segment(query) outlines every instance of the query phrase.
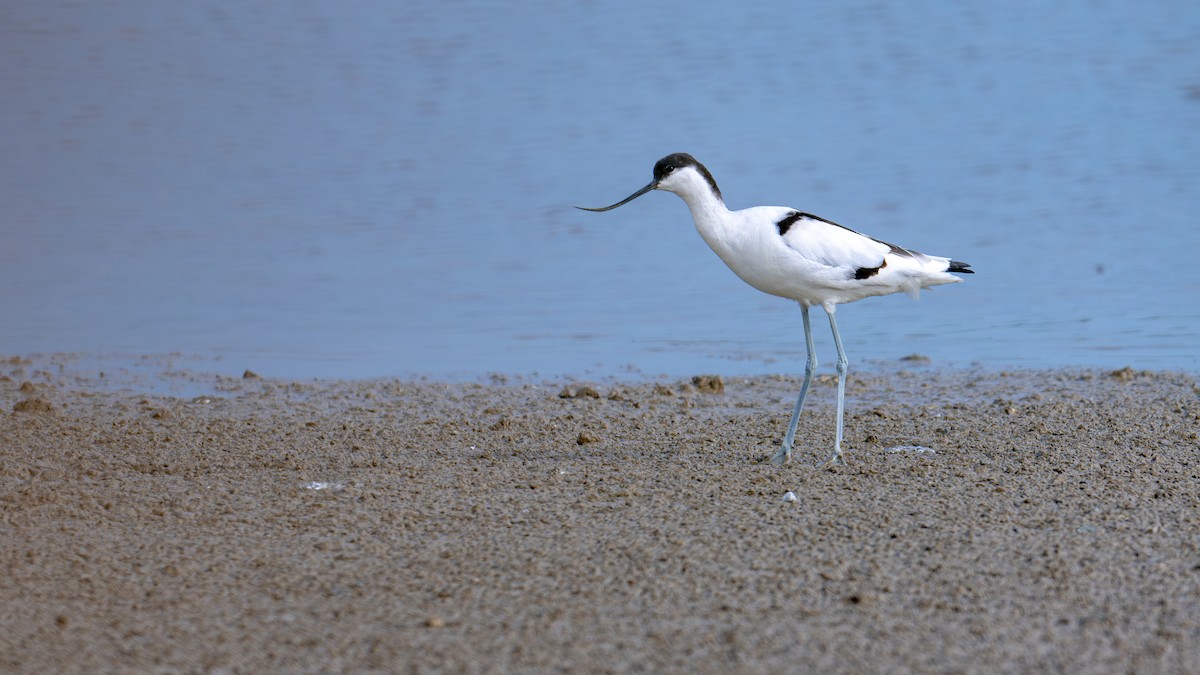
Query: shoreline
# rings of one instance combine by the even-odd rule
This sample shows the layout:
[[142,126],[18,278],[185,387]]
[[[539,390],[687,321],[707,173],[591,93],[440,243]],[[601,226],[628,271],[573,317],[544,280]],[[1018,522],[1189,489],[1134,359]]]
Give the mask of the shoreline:
[[763,463],[781,440],[800,377],[721,378],[721,385],[692,379],[442,383],[398,380],[291,382],[258,377],[202,379],[212,393],[184,396],[104,389],[96,382],[11,359],[0,366],[0,497],[6,536],[0,551],[0,652],[4,669],[13,672],[170,669],[234,672],[293,670],[833,670],[1002,670],[1197,671],[1200,656],[1200,377],[1186,373],[1084,370],[946,373],[921,367],[890,373],[849,373],[844,468],[817,468],[832,450],[834,378],[818,376],[800,423],[796,458],[782,468]]

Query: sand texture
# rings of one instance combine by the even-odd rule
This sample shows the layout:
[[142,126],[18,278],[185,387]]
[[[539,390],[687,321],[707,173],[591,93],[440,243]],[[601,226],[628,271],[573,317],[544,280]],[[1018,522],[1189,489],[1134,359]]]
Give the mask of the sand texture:
[[792,378],[643,382],[498,381],[480,385],[398,381],[292,383],[260,378],[212,378],[203,397],[119,391],[95,379],[61,377],[12,358],[0,371],[0,672],[628,672],[1200,672],[1200,386],[1194,375],[1134,372],[947,372],[914,370],[851,376],[847,391],[846,467],[819,468],[832,451],[834,387],[827,376],[815,384],[798,433],[798,456],[783,468],[764,463],[781,439],[799,380]]

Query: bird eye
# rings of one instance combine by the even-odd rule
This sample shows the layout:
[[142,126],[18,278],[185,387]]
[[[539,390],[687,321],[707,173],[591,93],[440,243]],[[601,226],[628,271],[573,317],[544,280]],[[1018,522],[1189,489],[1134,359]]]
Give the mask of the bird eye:
[[674,165],[668,165],[664,167],[664,174],[668,174],[673,172],[675,169]]

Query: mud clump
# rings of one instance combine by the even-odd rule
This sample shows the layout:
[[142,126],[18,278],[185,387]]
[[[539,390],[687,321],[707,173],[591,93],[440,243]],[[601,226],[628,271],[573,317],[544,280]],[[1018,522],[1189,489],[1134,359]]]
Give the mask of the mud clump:
[[583,385],[582,386],[572,387],[568,386],[563,388],[558,395],[559,398],[568,399],[590,398],[595,399],[600,399],[600,393],[591,386]]
[[700,393],[718,394],[723,393],[725,389],[723,378],[718,375],[699,375],[692,378],[692,383]]
[[54,407],[52,403],[45,399],[37,396],[33,396],[13,404],[12,412],[16,413],[49,414],[54,413]]
[[589,431],[582,431],[578,436],[576,441],[578,445],[582,445],[599,442],[602,439],[597,435]]

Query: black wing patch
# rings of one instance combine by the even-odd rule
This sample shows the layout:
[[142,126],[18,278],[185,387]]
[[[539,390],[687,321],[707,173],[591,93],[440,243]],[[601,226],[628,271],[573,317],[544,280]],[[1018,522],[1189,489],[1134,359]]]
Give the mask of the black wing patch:
[[888,267],[888,261],[883,261],[880,265],[880,267],[861,267],[855,270],[854,271],[854,279],[861,281],[865,279],[869,279],[879,273],[881,269]]
[[805,216],[798,212],[792,212],[776,223],[780,236],[785,235],[792,225]]
[[857,280],[865,280],[879,273],[887,264],[886,259],[877,267],[865,267],[859,268],[855,271],[854,278]]

